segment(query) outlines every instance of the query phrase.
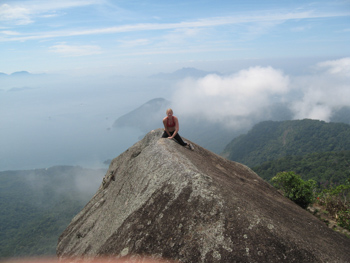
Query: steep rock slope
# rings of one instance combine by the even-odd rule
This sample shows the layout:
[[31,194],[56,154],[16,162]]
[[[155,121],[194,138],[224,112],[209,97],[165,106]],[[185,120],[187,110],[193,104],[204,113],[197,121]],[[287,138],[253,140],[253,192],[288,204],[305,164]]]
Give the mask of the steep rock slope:
[[241,164],[227,160],[197,145],[193,151],[179,145],[172,140],[160,138],[162,130],[158,129],[149,133],[140,141],[113,160],[100,188],[92,199],[74,219],[60,237],[57,248],[59,258],[71,257],[110,256],[114,257],[148,255],[187,262],[345,262],[350,258],[350,239],[328,229],[326,225],[284,197],[247,167]]

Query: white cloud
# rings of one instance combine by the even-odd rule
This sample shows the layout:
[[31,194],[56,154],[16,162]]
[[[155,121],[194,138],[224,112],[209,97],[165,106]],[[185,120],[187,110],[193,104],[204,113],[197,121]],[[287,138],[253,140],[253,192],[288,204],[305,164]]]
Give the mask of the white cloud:
[[170,32],[162,37],[161,41],[159,41],[160,46],[168,46],[169,44],[173,45],[177,45],[182,43],[188,39],[195,39],[198,41],[200,41],[202,34],[206,34],[202,32],[205,31],[203,28],[176,28]]
[[19,35],[21,34],[15,31],[7,30],[3,30],[5,31],[0,31],[1,34],[13,36],[18,35]]
[[327,72],[331,74],[337,74],[341,75],[350,76],[350,57],[346,57],[348,58],[344,58],[336,60],[322,62],[318,64],[318,66],[320,69],[324,68],[328,68],[328,70]]
[[187,79],[181,83],[179,90],[176,92],[172,100],[177,112],[184,114],[204,117],[212,122],[223,121],[228,125],[235,125],[238,119],[255,115],[260,115],[262,109],[270,105],[271,99],[276,95],[280,96],[288,92],[289,88],[289,78],[280,71],[269,67],[253,67],[248,69],[239,71],[238,73],[224,77],[213,74],[197,80],[191,79]]
[[37,0],[35,1],[22,1],[14,3],[0,5],[0,21],[4,21],[18,25],[25,25],[33,23],[37,16],[49,18],[57,15],[51,13],[62,9],[66,9],[70,8],[83,6],[96,4],[100,3],[96,0],[76,0],[68,1],[70,0],[52,1],[47,1]]
[[338,60],[327,61],[317,64],[318,71],[314,75],[310,75],[297,78],[296,77],[293,85],[295,89],[299,89],[303,95],[301,99],[293,103],[292,110],[294,111],[296,119],[309,118],[316,119],[320,119],[325,121],[329,121],[334,111],[345,106],[350,106],[350,58],[343,58]]
[[179,114],[183,115],[203,118],[211,122],[222,122],[233,128],[251,125],[255,120],[265,120],[269,118],[267,110],[276,102],[286,103],[294,115],[295,120],[307,118],[329,121],[335,111],[345,106],[350,106],[350,82],[349,65],[350,57],[337,60],[324,62],[317,64],[317,72],[303,76],[287,76],[282,72],[271,67],[252,67],[238,72],[229,76],[219,76],[214,74],[198,79],[187,79],[180,83],[172,98],[174,110]]
[[295,27],[291,28],[291,31],[294,32],[303,32],[311,29],[312,27],[309,25],[305,25],[303,26]]
[[151,43],[151,41],[147,39],[136,39],[134,40],[121,40],[117,41],[122,45],[120,46],[127,47],[135,47],[147,45]]
[[18,25],[23,25],[28,24],[33,22],[30,16],[31,14],[30,10],[27,8],[19,6],[11,6],[7,4],[2,4],[0,7],[0,21],[13,21]]
[[70,57],[83,56],[91,55],[100,54],[102,53],[101,49],[99,46],[89,45],[83,45],[77,46],[62,44],[58,44],[60,45],[55,45],[51,47],[50,46],[50,51],[56,53],[58,53],[64,56]]
[[[24,41],[28,40],[52,38],[74,36],[104,34],[111,34],[127,32],[162,30],[187,30],[186,33],[190,35],[197,34],[196,29],[222,26],[229,25],[256,24],[250,27],[251,32],[258,35],[262,34],[273,26],[289,20],[295,20],[315,18],[337,17],[350,16],[349,12],[339,13],[324,13],[298,12],[282,13],[276,12],[274,13],[270,13],[255,15],[220,17],[215,17],[199,19],[194,21],[185,21],[174,23],[152,23],[130,24],[95,29],[79,30],[73,30],[33,33],[29,33],[25,36],[8,38],[1,41]],[[18,12],[18,16],[20,15],[24,17],[17,20],[24,22],[32,22],[31,15],[35,13],[42,13],[59,9],[74,7],[80,5],[96,4],[100,2],[90,1],[73,1],[71,4],[68,0],[61,3],[46,5],[39,9],[32,8],[27,8],[21,12]]]

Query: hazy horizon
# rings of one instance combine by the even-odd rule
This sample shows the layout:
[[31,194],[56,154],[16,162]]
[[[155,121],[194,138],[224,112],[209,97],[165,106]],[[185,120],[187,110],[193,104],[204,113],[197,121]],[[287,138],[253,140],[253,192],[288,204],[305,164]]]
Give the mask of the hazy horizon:
[[[336,110],[350,105],[350,48],[350,6],[349,1],[296,1],[290,2],[262,1],[221,1],[217,2],[189,1],[166,2],[162,1],[65,0],[59,1],[26,0],[4,1],[0,2],[0,73],[10,74],[14,72],[26,71],[39,75],[29,77],[9,76],[0,76],[0,171],[14,169],[46,168],[53,165],[79,165],[90,168],[102,166],[105,160],[114,158],[137,141],[143,133],[133,129],[112,129],[113,121],[154,98],[164,98],[172,102],[173,111],[180,119],[189,116],[203,119],[210,124],[223,124],[229,129],[237,130],[250,127],[256,119],[263,120],[270,117],[266,111],[274,102],[286,105],[296,119],[309,118],[329,121]],[[157,79],[148,77],[160,73],[171,73],[189,67],[219,74],[209,74],[200,78]],[[195,130],[201,127],[187,127]]]
[[[263,111],[274,103],[287,103],[294,115],[294,119],[308,118],[329,121],[333,112],[341,107],[350,106],[348,99],[350,92],[348,85],[350,58],[345,58],[338,60],[321,62],[308,69],[308,74],[293,76],[277,68],[257,66],[246,68],[228,75],[209,74],[201,78],[189,78],[173,80],[146,78],[129,78],[123,77],[99,78],[95,76],[87,78],[64,76],[42,76],[34,79],[29,83],[30,77],[11,78],[7,86],[2,83],[3,88],[0,92],[1,114],[0,118],[2,145],[0,153],[0,170],[19,169],[46,168],[53,165],[79,165],[90,168],[103,167],[103,161],[114,158],[138,141],[144,133],[136,129],[128,128],[118,129],[112,128],[114,121],[121,116],[137,108],[152,99],[161,97],[171,101],[176,115],[182,117],[192,116],[205,119],[210,123],[224,123],[228,129],[239,129],[244,126],[249,127],[254,124],[250,119],[255,116],[262,120],[270,118]],[[157,128],[162,127],[160,118]],[[0,83],[9,80],[1,78]],[[16,86],[10,85],[16,82]]]

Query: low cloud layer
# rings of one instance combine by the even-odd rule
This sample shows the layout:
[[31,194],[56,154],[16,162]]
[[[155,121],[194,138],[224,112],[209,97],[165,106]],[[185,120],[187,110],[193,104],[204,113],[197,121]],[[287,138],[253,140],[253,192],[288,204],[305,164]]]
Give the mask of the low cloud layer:
[[50,48],[50,52],[58,53],[64,56],[69,57],[76,56],[74,57],[81,56],[85,56],[90,55],[101,54],[102,52],[100,47],[99,46],[91,45],[87,45],[75,46],[63,44],[58,44],[60,45],[55,45]]
[[[102,167],[104,161],[118,155],[137,141],[142,133],[137,129],[111,129],[116,119],[134,110],[153,98],[164,98],[170,101],[175,114],[180,118],[181,131],[186,138],[198,140],[198,129],[218,131],[223,128],[222,124],[227,126],[229,133],[236,134],[244,132],[257,122],[271,119],[277,120],[310,118],[331,121],[337,110],[350,105],[350,57],[337,60],[323,61],[308,68],[309,74],[295,75],[287,69],[280,71],[281,65],[246,67],[228,75],[210,74],[201,78],[187,78],[178,83],[172,78],[168,79],[113,77],[95,75],[80,77],[69,77],[61,75],[30,74],[20,73],[1,77],[0,98],[0,137],[4,139],[0,149],[0,170],[16,169],[30,169],[48,167],[55,165],[80,165],[84,167]],[[143,118],[147,123],[157,123],[150,127],[145,130],[161,127],[166,105],[154,122],[151,114]]]
[[[179,89],[173,97],[174,106],[180,114],[203,117],[212,122],[224,122],[233,128],[238,125],[242,125],[244,119],[255,117],[264,119],[265,109],[276,103],[282,103],[288,106],[293,113],[295,119],[311,118],[329,121],[334,111],[345,106],[350,106],[350,85],[350,57],[337,60],[323,62],[316,65],[312,74],[301,76],[289,76],[277,69],[270,67],[251,67],[228,76],[210,75],[200,79],[187,79],[179,84]],[[249,125],[249,121],[244,124]]]
[[350,57],[337,60],[327,61],[318,64],[315,68],[315,73],[311,75],[295,78],[292,88],[300,91],[302,95],[301,100],[293,101],[292,108],[296,119],[308,118],[329,121],[334,111],[346,106],[350,106]]
[[192,79],[188,79],[180,84],[180,89],[175,95],[173,101],[176,108],[180,109],[181,113],[205,117],[213,122],[219,122],[223,121],[229,125],[233,125],[237,124],[237,119],[242,119],[242,117],[248,117],[261,114],[261,110],[270,105],[271,101],[278,95],[279,100],[283,94],[287,93],[290,85],[289,77],[282,72],[271,67],[252,67],[228,76],[210,75],[197,80]]

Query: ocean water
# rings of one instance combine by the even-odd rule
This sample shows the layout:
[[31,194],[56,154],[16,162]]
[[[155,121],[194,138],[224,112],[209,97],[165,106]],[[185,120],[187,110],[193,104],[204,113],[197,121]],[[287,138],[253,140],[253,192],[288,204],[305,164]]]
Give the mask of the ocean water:
[[112,79],[104,82],[100,81],[56,81],[52,79],[45,82],[16,82],[16,86],[11,86],[11,82],[7,82],[7,86],[0,83],[0,171],[45,168],[55,165],[78,165],[88,168],[101,168],[108,167],[103,162],[114,158],[137,142],[145,134],[140,131],[132,128],[112,128],[114,121],[119,117],[133,110],[149,100],[166,94],[162,94],[163,87],[162,83],[153,83],[141,80]]

